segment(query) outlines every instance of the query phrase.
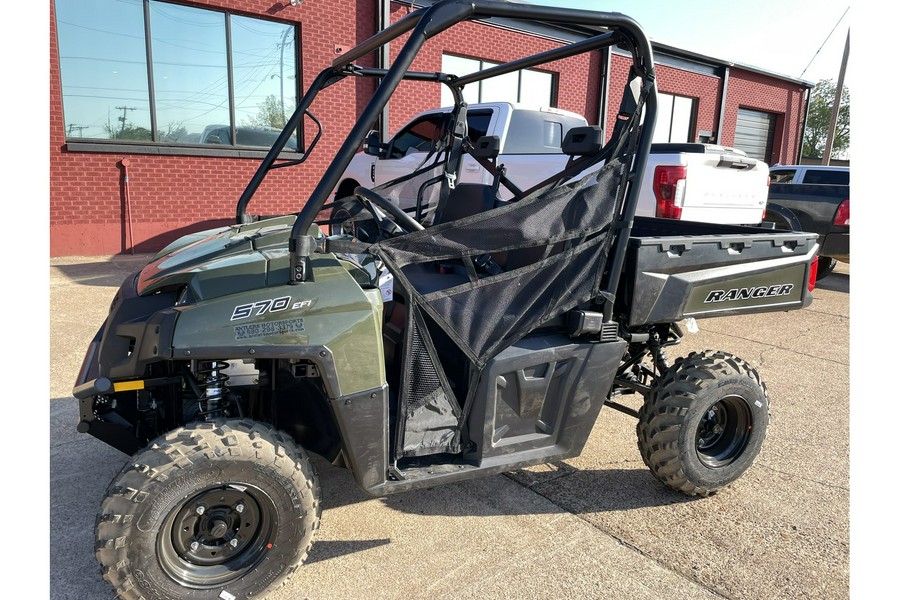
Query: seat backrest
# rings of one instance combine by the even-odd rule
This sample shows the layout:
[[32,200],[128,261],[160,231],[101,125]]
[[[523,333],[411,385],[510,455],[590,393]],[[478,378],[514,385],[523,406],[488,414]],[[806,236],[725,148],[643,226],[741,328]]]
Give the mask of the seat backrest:
[[584,126],[582,127],[573,127],[567,132],[561,146],[562,152],[567,155],[572,156],[578,155],[582,156],[599,152],[603,146],[603,132],[599,126]]
[[444,201],[439,203],[435,212],[434,225],[453,221],[480,213],[494,208],[496,200],[495,192],[492,187],[484,184],[466,183],[459,183],[451,190]]

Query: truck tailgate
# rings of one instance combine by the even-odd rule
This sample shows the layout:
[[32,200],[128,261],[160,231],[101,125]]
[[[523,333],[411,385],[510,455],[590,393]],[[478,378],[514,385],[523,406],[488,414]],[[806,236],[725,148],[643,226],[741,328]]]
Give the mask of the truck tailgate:
[[688,169],[687,186],[681,220],[721,223],[728,217],[730,223],[740,223],[753,224],[761,222],[767,198],[768,169],[764,163],[726,152],[722,154],[710,153],[698,154],[688,154]]
[[780,311],[803,308],[811,302],[812,296],[808,286],[810,267],[818,248],[815,233],[779,231],[760,228],[709,224],[639,217],[635,221],[628,247],[626,275],[621,288],[629,325],[672,322],[688,317],[700,318],[757,312]]
[[642,186],[643,194],[650,194],[654,188],[656,167],[684,167],[684,179],[683,200],[675,202],[681,209],[680,220],[729,224],[757,224],[762,221],[768,193],[768,167],[764,162],[748,157],[742,152],[723,146],[693,143],[664,143],[651,146],[650,164],[644,173]]

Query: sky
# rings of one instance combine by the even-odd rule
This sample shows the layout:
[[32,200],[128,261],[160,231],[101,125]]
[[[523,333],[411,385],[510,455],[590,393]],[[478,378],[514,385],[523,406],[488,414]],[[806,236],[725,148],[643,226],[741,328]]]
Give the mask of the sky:
[[[746,3],[718,2],[707,0],[681,0],[675,1],[649,0],[532,0],[534,4],[623,13],[637,21],[651,40],[712,57],[815,83],[822,79],[837,81],[853,10],[847,11],[851,0],[756,0]],[[852,88],[852,70],[848,67],[845,77],[845,87]]]

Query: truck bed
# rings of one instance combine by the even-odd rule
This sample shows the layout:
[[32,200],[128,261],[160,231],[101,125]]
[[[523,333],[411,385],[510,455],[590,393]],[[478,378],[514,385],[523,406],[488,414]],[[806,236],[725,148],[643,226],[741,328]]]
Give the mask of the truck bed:
[[[776,184],[772,183],[768,195],[768,205],[787,209],[795,217],[803,230],[819,234],[820,254],[840,260],[849,263],[849,226],[835,224],[835,219],[838,209],[842,202],[850,197],[849,185],[811,184]],[[766,218],[776,223],[776,227],[781,226],[776,214]]]
[[619,313],[627,315],[628,325],[675,322],[688,317],[702,318],[759,312],[792,310],[807,307],[813,298],[809,289],[810,267],[818,249],[816,233],[811,233],[653,218],[636,217],[629,241],[620,297]]

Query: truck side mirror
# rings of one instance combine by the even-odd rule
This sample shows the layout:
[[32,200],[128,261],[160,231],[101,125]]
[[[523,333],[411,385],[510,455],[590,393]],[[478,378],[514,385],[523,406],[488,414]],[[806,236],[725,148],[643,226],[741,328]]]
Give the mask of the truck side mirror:
[[365,154],[381,158],[384,158],[386,147],[386,145],[381,143],[381,138],[380,133],[376,130],[371,130],[366,137],[363,146],[363,150]]

